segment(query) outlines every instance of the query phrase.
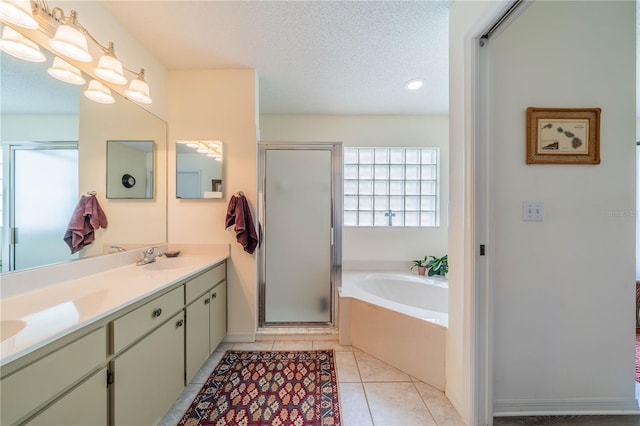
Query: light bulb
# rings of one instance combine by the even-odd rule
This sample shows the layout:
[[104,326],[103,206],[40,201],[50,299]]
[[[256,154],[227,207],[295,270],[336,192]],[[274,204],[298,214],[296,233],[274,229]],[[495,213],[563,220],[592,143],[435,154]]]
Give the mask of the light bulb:
[[83,77],[79,69],[71,65],[59,57],[55,57],[53,63],[51,67],[47,69],[48,74],[57,79],[68,83],[78,85],[82,85],[86,83],[86,81]]
[[105,86],[100,82],[96,80],[91,80],[88,87],[84,92],[85,96],[90,99],[96,102],[106,104],[110,104],[116,102],[111,93],[110,89]]
[[38,28],[38,25],[35,19],[34,19],[30,0],[2,0],[0,3],[0,19],[14,24],[24,28],[33,29]]
[[0,40],[0,50],[1,50],[17,58],[32,62],[44,62],[46,59],[45,55],[41,52],[38,45],[10,27],[5,26],[2,33],[2,37]]

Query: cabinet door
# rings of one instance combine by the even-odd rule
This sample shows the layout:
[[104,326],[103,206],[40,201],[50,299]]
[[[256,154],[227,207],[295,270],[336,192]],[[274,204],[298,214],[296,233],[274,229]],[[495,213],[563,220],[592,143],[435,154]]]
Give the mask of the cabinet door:
[[209,293],[206,293],[186,308],[186,342],[185,346],[186,362],[186,382],[189,383],[199,369],[204,363],[210,354],[209,347],[209,331],[210,299]]
[[107,369],[103,368],[86,381],[57,401],[51,406],[28,423],[30,425],[57,426],[78,425],[78,426],[101,425],[108,425],[107,408]]
[[113,361],[112,409],[113,413],[113,425],[151,425],[159,422],[183,390],[184,378],[184,313],[180,312]]
[[211,298],[210,319],[210,336],[209,340],[210,344],[209,352],[213,352],[226,335],[227,329],[227,307],[226,284],[226,280],[221,283],[210,291]]
[[0,383],[0,424],[5,425],[14,424],[72,385],[106,362],[107,336],[105,326],[40,359],[27,367],[3,379]]

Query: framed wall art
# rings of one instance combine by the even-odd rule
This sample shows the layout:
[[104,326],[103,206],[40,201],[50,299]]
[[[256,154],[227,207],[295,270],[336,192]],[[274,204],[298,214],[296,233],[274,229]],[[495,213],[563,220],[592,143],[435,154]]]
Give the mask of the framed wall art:
[[527,135],[526,164],[600,164],[600,108],[546,108],[528,107],[527,112]]

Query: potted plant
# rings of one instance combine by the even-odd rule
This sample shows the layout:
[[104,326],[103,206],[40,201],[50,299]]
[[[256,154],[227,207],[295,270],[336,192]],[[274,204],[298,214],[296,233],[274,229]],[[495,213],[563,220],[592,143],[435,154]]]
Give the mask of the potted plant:
[[432,276],[436,275],[441,276],[445,276],[448,272],[448,255],[445,255],[441,257],[431,256],[428,257],[432,258],[427,262],[426,262],[425,266],[428,271],[428,276]]
[[425,275],[426,267],[426,266],[428,262],[428,256],[425,256],[423,259],[413,260],[413,265],[411,268],[411,270],[415,268],[416,266],[418,269],[418,274],[421,275]]

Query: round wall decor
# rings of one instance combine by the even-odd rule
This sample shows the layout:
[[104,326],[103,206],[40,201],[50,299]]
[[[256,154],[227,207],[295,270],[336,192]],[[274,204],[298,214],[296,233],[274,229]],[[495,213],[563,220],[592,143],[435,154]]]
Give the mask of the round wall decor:
[[136,181],[136,180],[132,175],[128,174],[124,174],[122,177],[122,184],[127,188],[131,188],[135,185]]

